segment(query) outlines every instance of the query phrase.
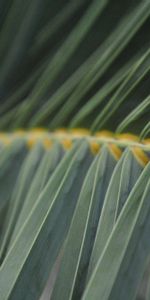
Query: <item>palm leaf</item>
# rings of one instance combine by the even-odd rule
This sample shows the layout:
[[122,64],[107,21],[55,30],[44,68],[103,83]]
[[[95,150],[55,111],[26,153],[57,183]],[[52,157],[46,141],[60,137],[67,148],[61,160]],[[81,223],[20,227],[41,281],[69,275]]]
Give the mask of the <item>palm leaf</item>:
[[149,218],[150,208],[150,121],[149,117],[150,99],[150,43],[149,36],[150,14],[150,1],[89,0],[65,1],[33,0],[29,1],[17,0],[2,0],[0,6],[0,139],[0,299],[5,300],[100,300],[148,300],[150,296],[149,279],[149,268],[150,246],[149,238],[150,224]]

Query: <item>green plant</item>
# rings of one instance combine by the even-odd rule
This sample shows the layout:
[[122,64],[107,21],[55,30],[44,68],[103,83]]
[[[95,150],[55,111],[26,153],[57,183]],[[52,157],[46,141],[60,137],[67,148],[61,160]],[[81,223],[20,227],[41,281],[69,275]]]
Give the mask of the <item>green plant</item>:
[[150,122],[149,115],[150,109],[149,78],[150,70],[150,50],[149,46],[150,0],[137,1],[101,0],[64,1],[38,0],[27,1],[19,0],[2,0],[0,4],[0,105],[0,261],[0,300],[39,300],[50,274],[50,288],[46,299],[59,300],[149,300],[150,296],[148,279],[149,275],[150,245],[149,237],[150,225],[149,215],[150,211]]

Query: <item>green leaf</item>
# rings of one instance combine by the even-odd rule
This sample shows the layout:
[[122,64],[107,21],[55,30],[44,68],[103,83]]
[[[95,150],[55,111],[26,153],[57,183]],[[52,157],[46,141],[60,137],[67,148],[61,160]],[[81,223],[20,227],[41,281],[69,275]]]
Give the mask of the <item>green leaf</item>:
[[[79,142],[73,148],[64,158],[48,182],[38,199],[23,227],[10,249],[1,267],[0,278],[0,297],[3,299],[15,299],[20,297],[23,299],[38,299],[52,267],[66,236],[72,216],[84,177],[92,158],[88,143],[84,141],[79,148]],[[79,169],[81,170],[80,175],[79,174]]]
[[130,150],[126,149],[121,158],[118,162],[115,168],[110,181],[105,198],[101,216],[99,222],[92,252],[88,272],[88,280],[92,273],[98,262],[98,260],[103,251],[111,233],[114,227],[118,217],[127,199],[139,176],[143,168],[137,161]]
[[146,137],[147,137],[147,136],[150,132],[150,120],[143,129],[140,135],[140,138],[143,139]]
[[104,73],[107,69],[121,52],[129,42],[130,40],[138,30],[140,27],[148,17],[150,13],[150,4],[147,0],[146,2],[142,2],[139,6],[137,6],[135,10],[128,15],[124,19],[113,32],[97,51],[95,54],[96,59],[89,66],[90,68],[86,75],[83,78],[78,86],[74,92],[64,104],[56,115],[51,123],[51,127],[57,127],[64,123],[64,122],[73,111],[77,104],[80,100],[89,90]]
[[12,193],[15,183],[16,183],[19,171],[27,153],[27,149],[24,141],[15,141],[14,143],[1,149],[0,156],[0,229],[1,237],[2,239],[2,234],[5,218],[7,214],[8,209]]
[[116,131],[120,133],[121,132],[133,122],[139,118],[139,117],[145,113],[146,110],[147,112],[149,108],[150,110],[150,96],[149,96],[144,100],[143,101],[143,102],[139,104],[141,105],[139,105],[124,119],[119,126],[118,126]]
[[85,283],[87,269],[94,239],[99,218],[105,194],[107,187],[109,181],[115,164],[115,160],[110,154],[106,147],[104,146],[94,160],[88,172],[83,185],[78,201],[77,205],[70,228],[64,248],[63,258],[61,264],[58,277],[56,283],[53,294],[51,298],[56,300],[61,298],[66,300],[73,299],[78,299],[81,297]]
[[11,238],[10,245],[11,245],[27,218],[29,214],[36,202],[40,193],[41,193],[45,186],[48,181],[49,180],[60,161],[62,157],[63,153],[63,151],[62,147],[58,144],[56,144],[50,150],[46,151],[42,158],[40,163],[34,176],[30,186],[29,186],[22,208],[18,217],[18,219]]
[[31,181],[36,171],[39,164],[39,162],[44,152],[44,149],[41,143],[38,143],[28,155],[25,161],[24,162],[19,174],[10,202],[3,229],[1,240],[0,252],[0,256],[1,262],[6,254],[9,244],[13,230],[17,221],[17,218],[21,210],[23,205],[29,188],[31,183]]
[[92,126],[92,130],[94,130],[101,129],[104,124],[106,124],[106,122],[114,113],[118,108],[126,99],[126,98],[130,93],[139,83],[149,71],[150,69],[150,49],[148,49],[144,55],[140,58],[138,62],[136,62],[133,68],[129,74],[128,76],[123,82],[116,92],[108,102],[108,103],[97,117],[94,122]]
[[31,110],[32,109],[37,106],[38,101],[43,97],[44,97],[51,84],[56,80],[59,73],[60,73],[67,62],[71,57],[88,32],[88,31],[94,23],[107,4],[108,0],[94,0],[89,6],[83,16],[79,21],[62,45],[55,54],[54,56],[47,66],[47,67],[37,82],[33,89],[24,109],[24,114],[22,117],[22,122],[25,120]]
[[[136,290],[143,273],[143,268],[150,246],[147,237],[150,227],[148,215],[150,207],[149,196],[149,188],[150,164],[144,169],[144,170],[139,178],[130,194],[114,228],[110,236],[103,252],[100,256],[97,264],[86,287],[82,300],[94,299],[97,300],[101,298],[104,300],[107,299],[115,300],[124,299],[134,299]],[[129,268],[130,270],[130,276],[129,273]],[[144,244],[144,247],[141,245]]]

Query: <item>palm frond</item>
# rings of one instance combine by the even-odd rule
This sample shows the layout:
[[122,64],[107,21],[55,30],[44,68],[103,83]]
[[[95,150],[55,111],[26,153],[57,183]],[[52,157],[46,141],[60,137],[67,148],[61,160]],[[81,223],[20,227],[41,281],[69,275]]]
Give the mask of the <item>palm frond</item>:
[[[150,296],[149,280],[150,246],[149,238],[150,226],[150,117],[150,42],[149,38],[150,16],[150,0],[144,0],[100,0],[55,0],[25,0],[2,0],[0,4],[0,85],[0,196],[0,300],[92,300],[148,300]],[[47,284],[47,295],[40,298]]]

